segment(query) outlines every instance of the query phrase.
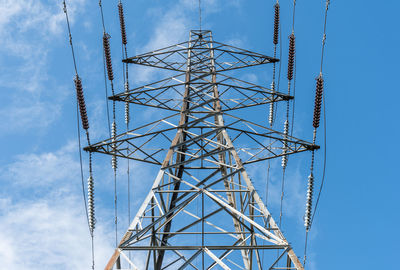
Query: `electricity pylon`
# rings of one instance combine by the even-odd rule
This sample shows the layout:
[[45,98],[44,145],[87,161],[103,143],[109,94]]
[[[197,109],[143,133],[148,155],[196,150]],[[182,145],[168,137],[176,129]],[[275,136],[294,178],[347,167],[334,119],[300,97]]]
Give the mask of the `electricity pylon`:
[[301,263],[255,189],[244,165],[315,149],[320,147],[230,114],[234,110],[292,99],[291,96],[221,74],[225,71],[279,61],[273,58],[213,41],[211,31],[190,31],[190,41],[123,60],[125,62],[177,71],[178,75],[110,97],[109,99],[168,110],[171,115],[90,146],[86,150],[159,165],[160,169],[151,189],[108,263],[105,269],[121,269],[125,266],[134,269],[265,269],[304,269]]

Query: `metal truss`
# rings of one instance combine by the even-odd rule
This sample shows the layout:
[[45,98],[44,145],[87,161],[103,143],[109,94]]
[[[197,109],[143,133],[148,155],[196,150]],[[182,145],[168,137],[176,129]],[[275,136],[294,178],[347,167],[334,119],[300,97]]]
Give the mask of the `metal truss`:
[[[105,269],[207,269],[304,269],[301,263],[256,191],[244,166],[251,163],[320,148],[315,145],[230,114],[230,111],[289,99],[293,97],[217,73],[226,70],[278,61],[269,57],[214,42],[210,31],[191,31],[189,41],[150,53],[126,59],[125,62],[147,65],[180,71],[185,73],[114,96],[110,99],[169,110],[171,115],[84,148],[88,151],[102,153],[159,165],[160,169],[151,189],[107,265]],[[223,60],[226,56],[236,59],[230,62]]]
[[[189,82],[185,82],[186,73],[182,73],[178,75],[153,83],[110,97],[110,99],[118,101],[123,101],[145,106],[154,107],[164,109],[171,111],[180,112],[181,105],[184,91],[182,91],[187,84],[191,89],[189,98],[196,95],[199,91],[208,92],[217,85],[219,92],[219,100],[223,106],[221,109],[223,112],[254,106],[266,104],[279,101],[292,99],[293,97],[281,93],[275,92],[270,89],[221,74],[220,73],[215,83],[210,80],[210,72],[200,74],[194,74]],[[206,110],[212,109],[211,100],[210,103],[204,104]],[[200,104],[191,104],[195,106]]]
[[[222,149],[228,149],[231,147],[224,142],[222,144],[217,141],[217,134],[224,129],[228,130],[236,149],[244,164],[254,163],[260,161],[297,153],[309,150],[318,149],[319,147],[305,141],[286,135],[282,133],[240,118],[224,113],[217,114],[209,113],[206,118],[201,118],[197,115],[188,115],[188,122],[181,126],[172,123],[181,114],[175,114],[123,133],[119,134],[115,140],[111,138],[97,143],[85,148],[87,150],[145,162],[154,164],[161,165],[166,155],[170,148],[178,148],[184,144],[181,144],[170,146],[173,137],[179,129],[188,139],[183,143],[191,148],[181,154],[187,157],[185,164],[187,168],[193,166],[190,162],[194,159],[203,159],[203,166],[217,166],[212,159],[205,157],[203,153],[213,153]],[[218,115],[222,115],[224,119],[230,121],[222,126],[218,126],[213,120]],[[240,146],[245,144],[247,147]]]
[[[187,57],[189,50],[192,58],[192,68],[195,68],[198,73],[203,72],[207,72],[213,69],[218,72],[230,70],[262,64],[277,62],[279,60],[274,58],[257,53],[252,52],[232,46],[213,41],[211,31],[190,31],[193,38],[188,41],[140,55],[122,60],[126,63],[131,63],[154,67],[183,72],[187,72]],[[211,49],[214,55],[214,60],[213,65],[209,59],[209,55]]]

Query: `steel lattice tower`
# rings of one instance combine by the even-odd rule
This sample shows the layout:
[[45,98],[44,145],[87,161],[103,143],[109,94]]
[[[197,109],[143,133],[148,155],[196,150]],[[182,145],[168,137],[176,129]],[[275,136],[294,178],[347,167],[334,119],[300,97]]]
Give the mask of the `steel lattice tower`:
[[190,41],[123,60],[125,62],[177,71],[178,75],[110,97],[109,99],[168,110],[171,115],[87,147],[86,151],[102,153],[158,165],[160,169],[151,189],[107,265],[105,269],[121,269],[129,265],[135,269],[304,269],[301,263],[255,189],[243,165],[320,148],[315,145],[230,114],[233,110],[292,99],[292,97],[260,86],[227,76],[223,71],[276,62],[277,59],[213,41],[211,31],[190,31]]

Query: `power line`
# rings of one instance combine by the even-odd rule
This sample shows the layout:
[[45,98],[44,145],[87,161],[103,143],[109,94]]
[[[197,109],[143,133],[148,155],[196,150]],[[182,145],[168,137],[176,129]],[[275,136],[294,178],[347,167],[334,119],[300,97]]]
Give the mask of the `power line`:
[[[274,55],[273,57],[276,58],[277,50],[277,46],[279,42],[281,39],[279,35],[280,35],[280,6],[278,1],[277,0],[274,6],[274,16],[273,33]],[[272,129],[274,122],[274,121],[276,114],[275,106],[276,106],[275,102],[272,101],[270,104],[268,120],[269,124]],[[268,205],[269,190],[270,174],[270,160],[268,160],[266,187],[265,194],[266,192],[265,204]],[[273,71],[271,87],[271,92],[275,93],[276,86],[275,82],[276,76],[276,64],[274,61],[273,66]],[[280,73],[280,64],[279,66],[279,73],[278,80],[279,82]],[[281,47],[280,45],[280,59],[281,57]],[[278,92],[279,90],[279,83],[278,84]]]
[[[116,145],[115,143],[117,131],[116,117],[115,100],[113,100],[112,107],[112,112],[113,120],[111,126],[112,148],[113,150],[112,161],[111,161],[114,172],[114,212],[115,234],[115,246],[119,245],[118,244],[117,240],[118,238],[118,217],[117,198],[118,200],[117,193],[117,158],[115,154]],[[103,46],[104,52],[105,64],[107,71],[108,78],[110,82],[111,86],[112,96],[115,95],[113,82],[114,78],[111,55],[110,44],[109,39],[112,37],[106,32],[103,9],[101,0],[100,0],[99,5],[103,30]]]
[[306,240],[304,252],[304,265],[306,264],[307,244],[309,229],[310,231],[313,222],[320,198],[322,190],[324,185],[326,168],[326,144],[327,146],[326,137],[326,108],[324,95],[323,88],[324,88],[323,69],[324,52],[326,40],[326,32],[327,18],[330,0],[326,0],[323,33],[321,54],[320,71],[317,79],[315,102],[313,124],[314,129],[313,136],[313,143],[315,143],[317,130],[319,126],[320,119],[321,103],[323,103],[324,125],[324,150],[323,173],[320,187],[317,199],[316,204],[312,212],[313,182],[313,173],[314,155],[314,151],[312,151],[312,156],[309,181],[309,185],[307,194],[307,202],[305,219],[306,233]]
[[[118,11],[120,24],[121,40],[121,53],[122,59],[128,58],[127,47],[127,36],[126,32],[124,10],[123,5],[121,0],[118,0]],[[128,224],[130,223],[131,217],[131,188],[130,165],[130,161],[131,160],[127,159],[127,208]],[[128,94],[129,92],[129,84],[128,67],[128,63],[123,63],[122,68],[124,84],[125,93]],[[128,135],[130,120],[130,104],[127,100],[125,103],[125,116],[126,132],[126,137],[129,138],[129,133]],[[126,151],[128,156],[130,150],[128,145]],[[129,253],[129,260],[131,257],[131,253]],[[131,269],[131,264],[130,267]]]
[[82,125],[85,130],[88,144],[90,146],[89,128],[89,124],[86,109],[82,84],[81,80],[78,74],[75,54],[72,39],[71,29],[69,19],[67,7],[65,0],[63,2],[63,10],[65,14],[68,29],[69,41],[71,49],[75,73],[75,79],[74,79],[76,91],[77,99],[76,104],[77,128],[77,132],[79,155],[80,166],[81,184],[83,197],[86,216],[89,231],[91,238],[92,269],[94,269],[95,262],[94,261],[94,229],[95,225],[94,208],[94,191],[92,171],[92,153],[89,153],[89,167],[88,190],[88,200],[86,200],[83,170],[82,152],[81,148],[80,129],[79,114],[81,117]]
[[202,29],[202,13],[201,4],[201,0],[198,1],[199,7],[199,26],[201,32]]
[[[316,202],[314,209],[312,218],[311,223],[312,224],[318,205],[323,188],[326,172],[326,157],[327,153],[326,151],[327,147],[327,143],[326,136],[327,138],[326,121],[326,108],[325,95],[323,92],[322,96],[323,110],[323,117],[324,123],[323,127],[324,133],[324,154],[323,169],[323,173],[320,187]],[[328,11],[330,3],[330,0],[327,0],[326,3],[325,11],[324,24],[324,30],[322,44],[321,56],[320,73],[322,76],[323,66],[324,56],[324,52],[326,41],[326,33],[327,19]]]

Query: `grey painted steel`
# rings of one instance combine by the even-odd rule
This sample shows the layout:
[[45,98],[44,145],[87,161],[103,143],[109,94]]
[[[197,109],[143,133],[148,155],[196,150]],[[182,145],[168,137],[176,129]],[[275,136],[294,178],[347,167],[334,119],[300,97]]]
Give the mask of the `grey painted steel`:
[[[292,269],[303,270],[302,265],[255,189],[244,165],[260,161],[317,149],[318,146],[230,114],[231,111],[291,99],[292,97],[224,75],[219,72],[278,61],[277,59],[240,49],[213,41],[211,31],[190,31],[190,41],[123,60],[127,62],[183,72],[175,76],[109,97],[113,100],[168,110],[170,115],[116,136],[115,140],[109,139],[93,144],[85,150],[146,162],[160,166],[160,170],[151,189],[107,265],[105,269],[116,269],[116,261],[120,259],[122,267],[130,266],[136,269],[260,269]],[[130,261],[126,255],[130,254]]]

